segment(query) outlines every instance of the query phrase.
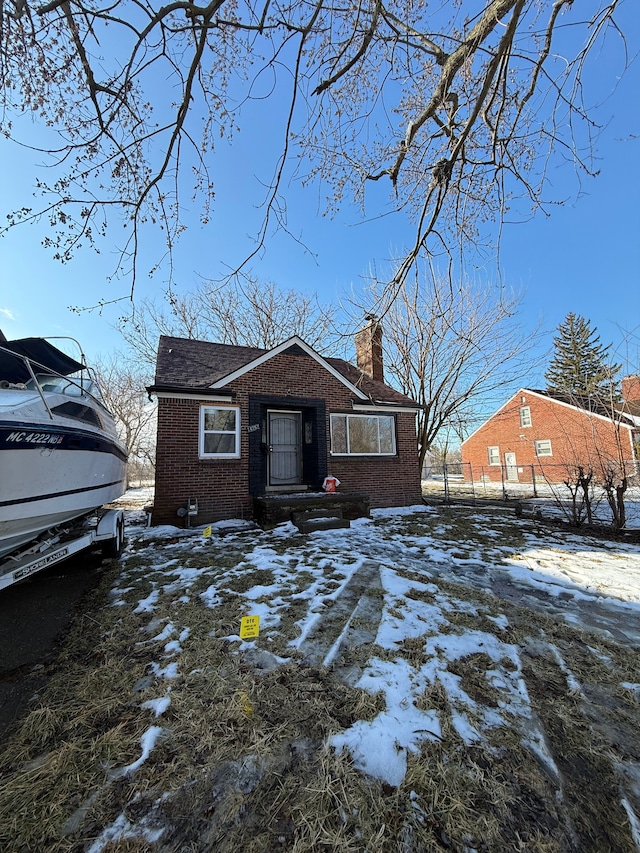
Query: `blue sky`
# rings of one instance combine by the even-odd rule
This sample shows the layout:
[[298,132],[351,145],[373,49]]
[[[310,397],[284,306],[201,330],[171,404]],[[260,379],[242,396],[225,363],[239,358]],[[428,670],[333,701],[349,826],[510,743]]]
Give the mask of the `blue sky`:
[[[550,173],[557,195],[571,198],[563,207],[553,209],[549,218],[539,213],[529,221],[505,226],[499,267],[506,285],[525,292],[520,320],[527,329],[540,322],[549,333],[541,347],[550,347],[553,331],[570,310],[584,316],[596,326],[604,343],[613,342],[632,371],[640,368],[640,61],[635,61],[613,93],[612,88],[622,63],[603,55],[592,70],[596,98],[601,101],[596,117],[603,126],[598,146],[600,177],[584,181],[578,198],[571,164],[554,165]],[[74,313],[69,305],[87,306],[128,293],[127,281],[107,281],[114,267],[119,235],[116,228],[108,232],[99,255],[85,250],[66,266],[54,261],[40,244],[47,224],[19,227],[0,239],[0,327],[8,337],[69,334],[80,339],[89,357],[124,346],[114,326],[127,304],[108,305],[101,311]],[[322,216],[319,188],[290,185],[287,223],[313,251],[313,255],[283,233],[270,239],[266,253],[251,263],[253,274],[287,288],[315,291],[328,302],[359,286],[374,264],[383,273],[389,260],[410,237],[399,222],[383,218],[359,225],[360,211],[346,206],[334,220]],[[261,182],[270,179],[269,151],[264,139],[275,133],[271,105],[265,104],[235,138],[232,150],[219,144],[214,169],[216,192],[212,221],[204,228],[188,209],[184,216],[190,226],[176,253],[177,287],[192,289],[202,276],[215,278],[247,256],[260,218]],[[0,141],[3,164],[2,215],[14,206],[30,203],[40,158],[6,141]],[[640,46],[640,9],[631,1],[621,8],[631,56]],[[151,280],[143,274],[137,283],[136,298],[162,294],[165,276],[162,270]],[[479,278],[496,279],[490,256],[486,268],[477,270]],[[628,346],[621,342],[635,329],[636,339]],[[33,125],[27,134],[36,139],[41,131]],[[149,264],[158,257],[149,251]]]

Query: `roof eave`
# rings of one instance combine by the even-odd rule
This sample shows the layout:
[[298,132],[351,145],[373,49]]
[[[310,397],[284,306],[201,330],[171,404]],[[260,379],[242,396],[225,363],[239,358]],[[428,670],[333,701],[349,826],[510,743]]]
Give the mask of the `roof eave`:
[[146,388],[148,395],[165,396],[173,396],[178,395],[182,396],[216,398],[234,399],[235,395],[234,391],[217,390],[209,386],[201,388],[191,388],[180,385],[154,384]]
[[360,401],[352,401],[352,408],[355,410],[364,410],[373,408],[377,408],[389,410],[400,410],[412,413],[419,413],[420,407],[414,403],[404,403],[396,401],[370,399],[366,402]]

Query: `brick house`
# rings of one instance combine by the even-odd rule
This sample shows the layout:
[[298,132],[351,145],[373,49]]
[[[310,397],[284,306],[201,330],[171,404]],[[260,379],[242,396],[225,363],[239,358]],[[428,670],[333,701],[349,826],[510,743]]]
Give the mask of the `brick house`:
[[622,457],[628,476],[638,472],[640,429],[640,378],[628,377],[622,382],[624,403],[612,410],[589,399],[524,388],[520,390],[463,442],[461,448],[465,479],[532,483],[534,476],[554,483],[563,482],[580,464],[585,470],[592,468],[596,474],[609,464],[616,465]]
[[252,518],[255,497],[280,493],[319,492],[328,474],[340,480],[339,492],[367,493],[372,507],[410,505],[421,501],[417,451],[415,402],[383,383],[381,327],[373,321],[356,335],[357,367],[339,358],[323,358],[296,335],[269,351],[165,336],[159,342],[155,383],[147,390],[158,398],[156,485],[152,522],[177,524],[177,512],[190,500],[198,500],[198,524],[229,518]]

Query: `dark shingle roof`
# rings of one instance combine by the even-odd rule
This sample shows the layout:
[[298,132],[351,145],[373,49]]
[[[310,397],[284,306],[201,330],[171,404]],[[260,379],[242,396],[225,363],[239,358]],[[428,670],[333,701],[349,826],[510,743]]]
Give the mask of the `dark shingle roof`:
[[204,390],[223,377],[245,365],[265,352],[261,349],[213,343],[191,339],[160,336],[156,365],[155,386],[159,390],[163,388],[191,390]]
[[[155,383],[148,391],[206,391],[213,384],[268,352],[264,349],[214,343],[190,339],[160,336],[156,366]],[[381,382],[372,379],[348,362],[338,358],[325,358],[326,362],[349,382],[360,390],[372,401],[391,405],[415,407],[416,403],[400,392]],[[218,394],[225,390],[219,389]]]
[[387,385],[371,378],[354,365],[342,359],[336,358],[326,358],[325,360],[340,373],[353,385],[357,387],[371,399],[380,402],[401,405],[410,405],[415,407],[416,403],[407,396]]

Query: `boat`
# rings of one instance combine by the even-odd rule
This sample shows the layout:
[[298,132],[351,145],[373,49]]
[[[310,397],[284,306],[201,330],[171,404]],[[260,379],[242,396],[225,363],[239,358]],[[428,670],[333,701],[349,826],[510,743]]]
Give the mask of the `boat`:
[[[75,519],[80,519],[121,496],[125,490],[127,450],[118,437],[113,417],[105,405],[95,371],[88,367],[80,346],[73,338],[26,338],[8,341],[0,331],[0,558]],[[51,342],[55,340],[71,341],[78,350],[80,358],[74,358]]]

